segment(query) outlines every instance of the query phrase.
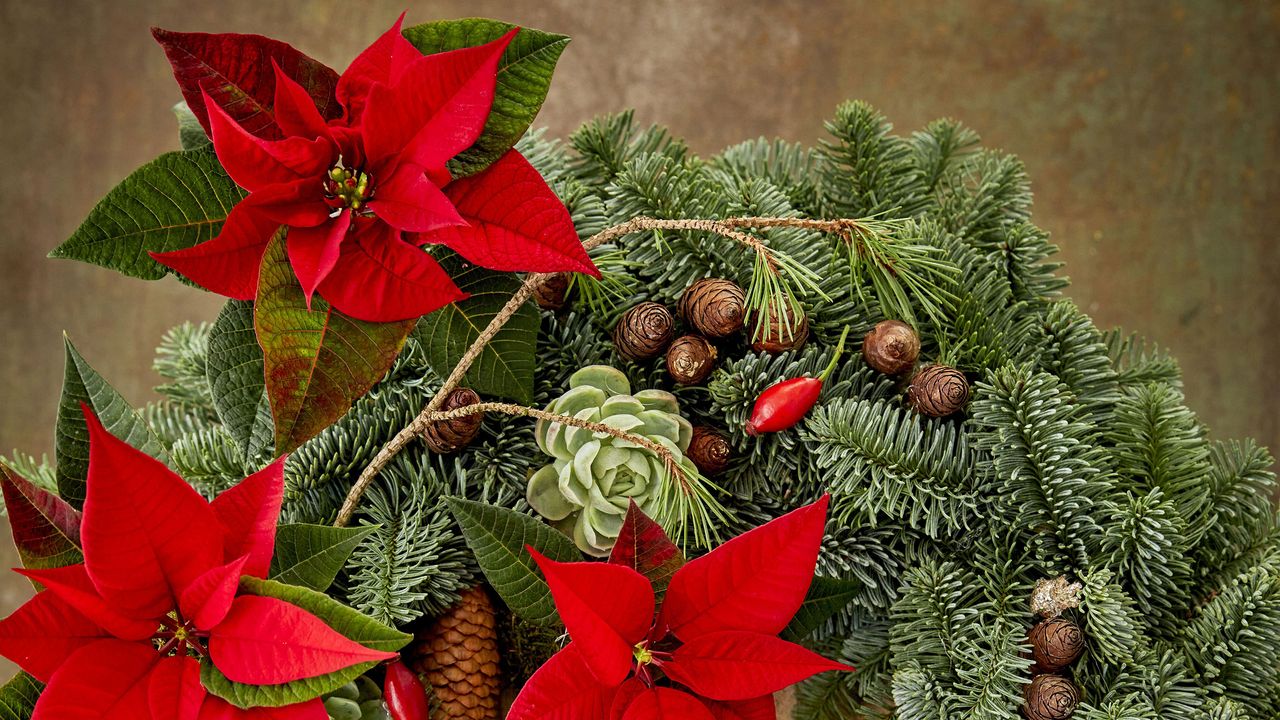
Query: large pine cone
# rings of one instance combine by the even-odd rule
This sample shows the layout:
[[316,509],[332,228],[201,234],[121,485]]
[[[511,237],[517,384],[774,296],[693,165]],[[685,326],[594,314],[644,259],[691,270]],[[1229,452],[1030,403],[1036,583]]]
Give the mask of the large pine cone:
[[1072,716],[1080,699],[1080,692],[1073,682],[1059,675],[1046,674],[1035,677],[1024,689],[1024,712],[1030,720],[1066,720]]
[[458,601],[430,624],[416,633],[414,641],[404,653],[407,663],[424,678],[434,695],[431,720],[499,720],[501,683],[495,609],[483,586],[466,591]]
[[1045,672],[1054,672],[1070,665],[1080,656],[1084,649],[1085,641],[1080,627],[1074,622],[1064,617],[1057,617],[1041,621],[1030,630],[1029,639],[1032,646],[1033,658],[1039,667]]

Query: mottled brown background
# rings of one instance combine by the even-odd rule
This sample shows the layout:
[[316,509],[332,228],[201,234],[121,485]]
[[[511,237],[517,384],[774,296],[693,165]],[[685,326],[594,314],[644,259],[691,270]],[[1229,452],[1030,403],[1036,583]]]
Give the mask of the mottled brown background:
[[[134,168],[178,144],[169,108],[178,97],[163,56],[146,31],[153,24],[181,30],[257,32],[285,39],[339,69],[408,6],[408,22],[481,14],[573,35],[540,121],[561,135],[593,115],[633,105],[642,120],[664,122],[703,153],[758,134],[812,142],[838,101],[866,98],[906,132],[948,114],[979,130],[988,144],[1022,156],[1035,183],[1035,218],[1063,248],[1076,299],[1103,327],[1119,324],[1157,339],[1181,359],[1191,402],[1218,436],[1251,435],[1280,446],[1276,388],[1280,385],[1280,249],[1275,238],[1280,215],[1280,4],[1272,2],[1014,2],[1003,0],[932,2],[776,2],[651,0],[646,2],[424,2],[413,0],[334,2],[50,1],[1,0],[0,5],[0,152],[0,216],[4,223],[0,281],[1,375],[5,390],[0,417],[0,450],[51,451],[53,417],[62,374],[61,331],[67,331],[91,363],[137,404],[150,398],[152,350],[163,331],[180,320],[211,320],[221,301],[170,281],[148,283],[72,262],[47,260],[44,254],[72,232],[97,199]],[[7,580],[0,595],[0,612],[7,612],[30,590]]]

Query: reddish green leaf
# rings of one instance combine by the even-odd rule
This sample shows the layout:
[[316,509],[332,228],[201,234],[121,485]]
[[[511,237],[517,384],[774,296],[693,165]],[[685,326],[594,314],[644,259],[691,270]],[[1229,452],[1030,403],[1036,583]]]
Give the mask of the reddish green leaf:
[[24,567],[36,569],[67,566],[83,560],[79,545],[79,533],[81,514],[57,496],[31,483],[6,466],[0,465],[0,481],[15,543]]
[[671,660],[663,665],[663,670],[674,680],[687,686],[700,696],[723,701],[745,700],[778,691],[818,673],[833,670],[851,670],[848,666],[827,659],[803,647],[771,635],[742,631],[723,631],[698,636],[677,648]]
[[661,526],[649,517],[632,500],[609,559],[609,563],[623,565],[637,571],[651,582],[655,593],[660,596],[666,589],[671,577],[686,562],[682,550],[670,540]]
[[283,228],[270,243],[261,267],[255,313],[256,334],[264,354],[267,391],[275,424],[276,452],[288,453],[344,415],[355,401],[385,375],[399,353],[417,318],[388,324],[356,320],[332,309],[323,299],[314,296],[309,310],[304,293],[288,261]]
[[307,91],[324,117],[332,120],[343,113],[334,93],[338,78],[336,72],[285,43],[258,35],[185,33],[153,28],[153,35],[163,48],[173,68],[174,76],[189,107],[207,134],[210,126],[202,90],[249,132],[267,139],[283,137],[273,114],[275,87],[273,62]]

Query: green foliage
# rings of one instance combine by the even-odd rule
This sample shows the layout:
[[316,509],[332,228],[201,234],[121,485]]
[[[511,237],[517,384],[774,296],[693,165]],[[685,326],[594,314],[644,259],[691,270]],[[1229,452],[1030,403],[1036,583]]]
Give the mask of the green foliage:
[[1029,367],[1010,365],[990,374],[987,382],[978,386],[978,397],[971,406],[977,447],[990,454],[998,488],[995,506],[1005,523],[1034,535],[1030,540],[1055,571],[1087,569],[1099,550],[1101,529],[1095,513],[1095,498],[1111,488],[1103,455],[1093,443],[1093,431],[1068,389],[1052,374],[1032,371]]
[[[528,129],[545,99],[557,61],[569,42],[569,37],[522,27],[504,53],[499,63],[497,81],[492,107],[481,135],[473,145],[450,161],[449,167],[455,178],[480,172],[501,157]],[[456,20],[444,20],[405,28],[403,32],[406,39],[426,55],[481,45],[496,40],[515,26],[481,17]]]
[[89,453],[88,429],[82,407],[86,407],[95,413],[106,430],[136,448],[161,460],[167,459],[161,444],[140,416],[116,390],[89,365],[67,338],[65,338],[66,362],[62,392],[59,404],[55,446],[57,487],[60,496],[79,509],[84,502]]
[[[1031,221],[1029,180],[1017,158],[981,148],[975,132],[947,119],[900,138],[870,106],[854,103],[840,107],[821,148],[759,138],[703,160],[661,126],[641,127],[630,112],[595,119],[563,142],[530,132],[517,143],[567,205],[582,238],[640,215],[662,218],[855,218],[874,234],[850,239],[805,228],[762,228],[749,231],[812,280],[787,286],[811,323],[806,347],[778,355],[750,352],[745,338],[721,341],[719,366],[705,387],[673,387],[661,362],[623,363],[608,338],[619,313],[642,299],[674,305],[685,286],[702,277],[726,277],[768,299],[780,288],[762,283],[754,252],[706,232],[634,233],[591,251],[606,278],[572,282],[565,311],[521,314],[522,401],[540,407],[564,392],[570,375],[587,364],[614,364],[637,388],[673,389],[690,421],[724,431],[735,451],[729,468],[711,479],[736,519],[717,529],[727,537],[831,492],[832,509],[813,591],[840,608],[802,616],[803,643],[858,670],[817,676],[797,688],[797,718],[1017,718],[1026,679],[1027,597],[1036,580],[1061,574],[1084,584],[1083,605],[1068,614],[1084,627],[1089,649],[1070,671],[1085,695],[1075,717],[1180,720],[1276,717],[1280,712],[1280,608],[1280,525],[1271,455],[1251,442],[1213,441],[1184,403],[1178,364],[1158,346],[1118,331],[1101,332],[1063,293],[1056,246]],[[411,444],[371,487],[355,516],[362,538],[328,591],[387,623],[413,624],[449,605],[459,590],[485,578],[538,624],[509,613],[503,624],[504,666],[517,684],[562,644],[544,585],[522,549],[526,540],[565,546],[569,541],[527,514],[526,479],[544,461],[527,418],[490,416],[469,448],[444,458]],[[142,414],[173,466],[209,495],[268,460],[270,417],[253,399],[253,337],[243,307],[232,325],[225,310],[212,330],[196,325],[174,329],[158,358],[165,399]],[[418,329],[394,364],[346,414],[295,450],[287,462],[286,520],[328,525],[355,478],[387,441],[420,411],[462,350]],[[917,318],[924,362],[955,363],[974,383],[967,410],[942,420],[920,418],[901,401],[907,378],[885,378],[850,351],[827,380],[818,404],[797,428],[752,439],[742,429],[758,394],[775,381],[820,372],[845,327],[857,339],[882,318]],[[491,314],[463,333],[448,331],[467,344]],[[489,313],[515,289],[507,277]],[[23,473],[48,473],[33,461]]]
[[488,582],[513,612],[532,622],[543,624],[553,621],[557,617],[550,592],[526,546],[531,546],[549,558],[561,562],[581,560],[580,553],[569,539],[536,518],[503,508],[457,498],[446,498],[447,503],[462,530],[464,536]]
[[1280,712],[1280,699],[1275,691],[1280,685],[1280,575],[1262,567],[1243,574],[1228,585],[1202,608],[1198,616],[1187,625],[1183,636],[1184,651],[1203,681],[1210,696],[1226,698],[1242,705],[1254,717],[1276,717]]
[[[461,290],[470,294],[468,299],[451,304],[423,318],[418,322],[414,335],[424,349],[430,366],[441,377],[447,376],[474,341],[519,289],[521,283],[509,273],[498,273],[467,263],[454,253],[442,253],[438,258],[442,266]],[[526,302],[483,349],[465,376],[464,382],[479,393],[495,395],[526,403],[532,400],[536,338],[539,320],[536,308]]]
[[296,585],[323,592],[329,588],[355,548],[373,532],[377,526],[358,528],[342,528],[323,525],[288,524],[277,527],[275,546],[270,571],[270,579],[289,585]]
[[208,334],[205,368],[207,382],[202,385],[210,390],[212,404],[222,425],[240,447],[246,459],[256,456],[264,448],[255,446],[257,441],[270,436],[270,422],[269,408],[266,397],[263,354],[256,337],[252,303],[232,299],[223,308]]
[[355,549],[345,583],[348,602],[365,613],[384,622],[403,625],[423,615],[439,613],[457,600],[460,592],[474,584],[478,574],[472,557],[441,499],[448,493],[463,490],[455,485],[442,468],[426,464],[413,465],[408,459],[400,459],[369,492],[359,521],[370,533]]
[[839,613],[858,595],[861,588],[858,581],[818,576],[814,580],[801,606],[792,620],[781,634],[784,638],[794,641],[802,640],[826,623],[830,618]]
[[172,109],[178,125],[181,146],[184,151],[196,150],[210,145],[211,141],[185,100],[175,104]]
[[43,685],[28,674],[20,671],[0,688],[0,720],[30,720]]
[[242,199],[243,193],[223,170],[211,147],[195,150],[167,153],[138,169],[113,190],[91,211],[89,216],[70,238],[50,253],[50,257],[73,259],[98,265],[135,277],[152,280],[164,277],[169,271],[150,257],[148,253],[172,251],[187,248],[215,237],[231,208]]

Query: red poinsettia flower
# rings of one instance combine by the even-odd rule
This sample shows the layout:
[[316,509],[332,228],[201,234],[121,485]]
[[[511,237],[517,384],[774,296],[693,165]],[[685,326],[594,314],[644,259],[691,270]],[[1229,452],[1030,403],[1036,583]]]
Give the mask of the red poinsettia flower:
[[582,248],[568,213],[530,164],[512,150],[482,174],[453,184],[446,163],[481,137],[494,99],[499,60],[519,29],[485,45],[424,56],[400,34],[403,15],[390,30],[357,57],[336,83],[335,94],[344,109],[343,117],[327,122],[308,91],[275,66],[274,124],[284,137],[268,141],[241,127],[207,92],[203,97],[215,152],[231,178],[250,194],[230,211],[220,234],[206,243],[152,257],[207,289],[237,299],[255,298],[260,262],[270,237],[280,225],[288,226],[288,257],[308,300],[317,292],[343,314],[380,323],[414,318],[466,297],[420,244],[444,243],[472,261],[496,270],[597,272]]
[[558,563],[530,550],[543,571],[571,642],[533,675],[511,708],[508,720],[592,719],[653,720],[678,717],[687,720],[774,720],[773,693],[819,672],[851,669],[777,637],[799,609],[811,584],[824,526],[827,502],[825,498],[736,538],[675,571],[655,621],[655,593],[650,580],[628,565],[596,562]]
[[279,684],[326,674],[363,662],[387,659],[395,654],[372,650],[344,637],[308,611],[276,598],[236,594],[241,575],[266,577],[273,552],[276,522],[283,496],[283,458],[226,491],[210,503],[164,465],[109,434],[86,407],[90,444],[90,460],[80,537],[85,562],[55,569],[18,571],[46,588],[0,623],[0,653],[46,684],[32,720],[77,718],[183,720],[238,717],[320,720],[327,716],[318,700],[284,708],[240,710],[208,695],[200,682],[200,658],[207,658],[230,680],[253,685]]

